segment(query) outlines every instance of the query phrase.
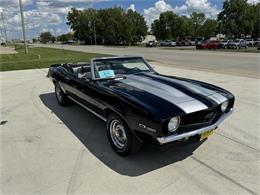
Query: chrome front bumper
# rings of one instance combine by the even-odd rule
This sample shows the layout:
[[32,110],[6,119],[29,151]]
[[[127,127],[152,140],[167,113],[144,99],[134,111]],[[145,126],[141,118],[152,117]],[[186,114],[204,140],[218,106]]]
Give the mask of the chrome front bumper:
[[213,124],[209,126],[205,127],[195,130],[191,131],[186,133],[180,134],[171,135],[166,137],[158,137],[157,140],[161,145],[164,144],[179,140],[186,138],[193,137],[191,136],[199,135],[203,133],[217,128],[219,124],[223,121],[233,112],[233,108],[231,108],[229,112],[220,117],[218,121],[217,121]]

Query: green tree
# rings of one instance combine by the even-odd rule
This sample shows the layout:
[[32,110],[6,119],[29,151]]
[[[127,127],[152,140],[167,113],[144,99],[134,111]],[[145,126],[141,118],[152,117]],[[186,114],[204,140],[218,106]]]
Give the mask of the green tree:
[[118,7],[113,8],[101,9],[100,10],[88,9],[80,11],[74,8],[69,12],[67,17],[68,21],[68,25],[75,31],[75,37],[80,40],[88,44],[95,44],[93,43],[102,44],[124,44],[122,45],[130,44],[134,44],[143,40],[147,32],[147,27],[144,18],[138,13],[131,10],[126,11]]
[[223,8],[221,12],[219,13],[218,18],[219,23],[220,21],[221,27],[221,31],[225,34],[236,37],[240,37],[242,35],[253,35],[253,32],[258,25],[259,23],[259,7],[257,10],[257,6],[251,5],[246,1],[248,0],[225,0],[223,4]]
[[148,28],[146,24],[146,22],[143,16],[142,16],[138,13],[136,11],[132,11],[130,8],[127,12],[127,20],[128,20],[130,24],[129,29],[130,33],[130,37],[131,39],[129,40],[131,44],[134,44],[138,42],[142,42],[145,37],[147,34]]
[[190,15],[190,18],[193,24],[194,29],[194,33],[198,36],[202,36],[201,33],[201,29],[206,20],[206,17],[204,13],[200,13],[194,12]]
[[69,33],[65,33],[67,34],[63,34],[57,37],[57,40],[64,43],[69,41],[69,40],[73,39],[73,36]]
[[206,19],[206,21],[204,23],[201,27],[199,31],[201,36],[208,38],[212,37],[216,35],[218,30],[218,22],[216,20],[210,19]]
[[46,43],[51,41],[52,39],[52,34],[49,32],[43,32],[40,34],[40,38],[41,42],[45,44]]
[[170,11],[165,12],[161,13],[159,19],[155,20],[152,24],[151,26],[151,30],[158,40],[169,39],[170,39],[176,36],[178,29],[178,27],[179,25],[177,20],[178,16],[172,12]]
[[56,40],[56,37],[55,36],[51,36],[51,41],[53,44]]
[[252,36],[256,37],[260,37],[260,3],[255,4],[257,5],[252,5],[251,10],[251,14],[253,14],[253,29]]

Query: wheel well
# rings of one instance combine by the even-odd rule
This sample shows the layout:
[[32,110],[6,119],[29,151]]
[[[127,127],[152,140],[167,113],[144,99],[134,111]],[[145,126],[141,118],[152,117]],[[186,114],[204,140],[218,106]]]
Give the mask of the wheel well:
[[104,110],[104,114],[106,118],[108,118],[110,114],[115,114],[119,116],[126,124],[132,132],[137,139],[142,143],[143,143],[142,139],[141,139],[137,136],[135,132],[129,125],[122,115],[115,111],[109,108],[107,108]]
[[119,115],[122,119],[121,115],[120,115],[116,112],[113,110],[109,108],[107,108],[104,110],[104,114],[106,118],[108,118],[110,114],[115,113],[113,114]]

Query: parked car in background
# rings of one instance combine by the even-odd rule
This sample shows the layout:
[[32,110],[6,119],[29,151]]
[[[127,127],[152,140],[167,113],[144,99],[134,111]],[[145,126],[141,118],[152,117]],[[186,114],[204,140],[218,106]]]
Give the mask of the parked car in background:
[[189,46],[190,44],[188,40],[181,40],[177,41],[177,46]]
[[176,46],[177,44],[175,40],[171,40],[169,41],[170,45],[171,46]]
[[255,46],[257,47],[257,50],[260,50],[260,42],[257,42]]
[[160,42],[160,46],[169,46],[169,41],[167,40],[161,40]]
[[192,40],[188,40],[189,44],[189,46],[196,46],[196,41]]
[[243,48],[247,48],[248,47],[247,42],[243,39],[237,39],[233,41],[228,45],[228,48],[238,49]]
[[205,42],[205,37],[198,37],[196,38],[195,39],[196,45],[198,45],[204,42]]
[[221,48],[226,48],[224,49],[228,48],[228,45],[234,40],[225,40],[221,42]]
[[252,47],[255,45],[254,42],[254,40],[252,39],[247,39],[245,40],[247,44],[247,46]]
[[150,42],[146,43],[146,47],[156,47],[157,46],[157,42],[153,40],[154,41],[148,41]]
[[259,46],[260,40],[260,38],[255,38],[254,41],[254,46]]
[[203,42],[201,44],[197,44],[196,48],[199,49],[217,49],[221,48],[221,42],[217,40],[211,40]]
[[177,45],[175,40],[164,40],[160,41],[160,46],[176,46]]

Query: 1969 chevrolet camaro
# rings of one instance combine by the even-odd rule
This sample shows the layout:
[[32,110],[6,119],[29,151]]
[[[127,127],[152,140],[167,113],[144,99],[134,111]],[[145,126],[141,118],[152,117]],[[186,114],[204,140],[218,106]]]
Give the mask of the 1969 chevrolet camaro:
[[90,64],[57,64],[51,65],[48,75],[55,85],[55,94],[60,105],[64,106],[73,101],[80,105],[103,120],[107,122],[107,137],[114,151],[121,155],[127,155],[137,150],[146,141],[152,141],[161,145],[173,142],[179,140],[187,140],[192,137],[197,137],[204,141],[218,126],[223,121],[232,113],[234,104],[234,96],[229,92],[216,86],[195,80],[162,75],[154,71],[152,67],[141,57],[135,56],[123,56],[121,57],[109,57],[92,59]]

